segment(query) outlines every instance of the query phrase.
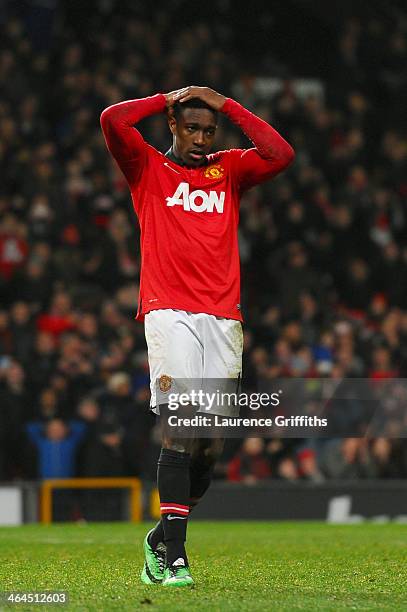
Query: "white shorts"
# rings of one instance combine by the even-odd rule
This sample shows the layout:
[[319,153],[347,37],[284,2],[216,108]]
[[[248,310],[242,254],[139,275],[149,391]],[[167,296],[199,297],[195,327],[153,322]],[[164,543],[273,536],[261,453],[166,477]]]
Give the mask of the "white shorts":
[[[157,381],[161,390],[181,393],[189,391],[183,383],[190,381],[199,381],[203,387],[208,380],[212,384],[214,379],[222,379],[229,391],[233,382],[233,390],[237,392],[237,384],[241,377],[243,341],[242,325],[239,321],[202,313],[197,314],[180,310],[160,309],[149,312],[145,317],[145,333],[147,344],[150,373],[151,403],[155,413],[159,413],[157,402]],[[221,408],[213,413],[231,415],[231,410]],[[183,388],[176,388],[177,381],[182,381]]]

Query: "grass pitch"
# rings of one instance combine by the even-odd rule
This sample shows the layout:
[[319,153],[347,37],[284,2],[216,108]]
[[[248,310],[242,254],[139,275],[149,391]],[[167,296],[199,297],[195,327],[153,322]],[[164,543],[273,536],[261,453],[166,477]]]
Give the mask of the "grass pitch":
[[[196,584],[194,589],[171,589],[158,586],[145,586],[138,580],[142,564],[142,540],[149,525],[112,524],[33,526],[0,529],[0,591],[25,591],[64,590],[69,592],[70,604],[59,609],[105,612],[135,610],[187,612],[204,611],[263,611],[407,610],[407,526],[393,524],[379,525],[371,524],[336,526],[321,523],[211,522],[190,521],[188,546],[191,568]],[[49,606],[29,606],[25,604],[3,609],[48,610]]]

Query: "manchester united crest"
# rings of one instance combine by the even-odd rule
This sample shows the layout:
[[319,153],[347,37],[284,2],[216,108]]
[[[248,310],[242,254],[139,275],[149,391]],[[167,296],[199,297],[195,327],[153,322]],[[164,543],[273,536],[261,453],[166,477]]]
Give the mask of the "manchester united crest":
[[224,174],[224,171],[223,167],[219,164],[214,164],[207,167],[204,173],[205,178],[217,179],[222,178]]
[[172,379],[170,376],[163,374],[159,379],[159,387],[160,391],[164,393],[168,392],[171,387],[172,383]]

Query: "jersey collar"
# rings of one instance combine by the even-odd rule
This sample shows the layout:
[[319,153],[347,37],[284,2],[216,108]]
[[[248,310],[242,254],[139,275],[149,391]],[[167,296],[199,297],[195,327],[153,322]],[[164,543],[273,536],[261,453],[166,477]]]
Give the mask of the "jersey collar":
[[176,164],[186,168],[193,169],[200,168],[200,167],[208,165],[208,159],[206,155],[204,158],[203,163],[202,163],[198,166],[189,166],[185,164],[183,160],[175,155],[172,146],[165,154],[166,157]]

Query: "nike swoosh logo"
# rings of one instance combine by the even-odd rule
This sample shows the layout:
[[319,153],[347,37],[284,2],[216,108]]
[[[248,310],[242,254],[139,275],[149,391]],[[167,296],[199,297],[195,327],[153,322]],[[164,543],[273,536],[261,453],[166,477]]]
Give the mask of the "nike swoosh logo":
[[185,516],[176,516],[168,515],[167,518],[169,520],[173,520],[177,519],[182,520],[186,520],[187,518],[187,516],[183,517]]
[[176,170],[172,167],[166,162],[164,162],[164,166],[168,167],[169,169],[178,174],[182,174]]

